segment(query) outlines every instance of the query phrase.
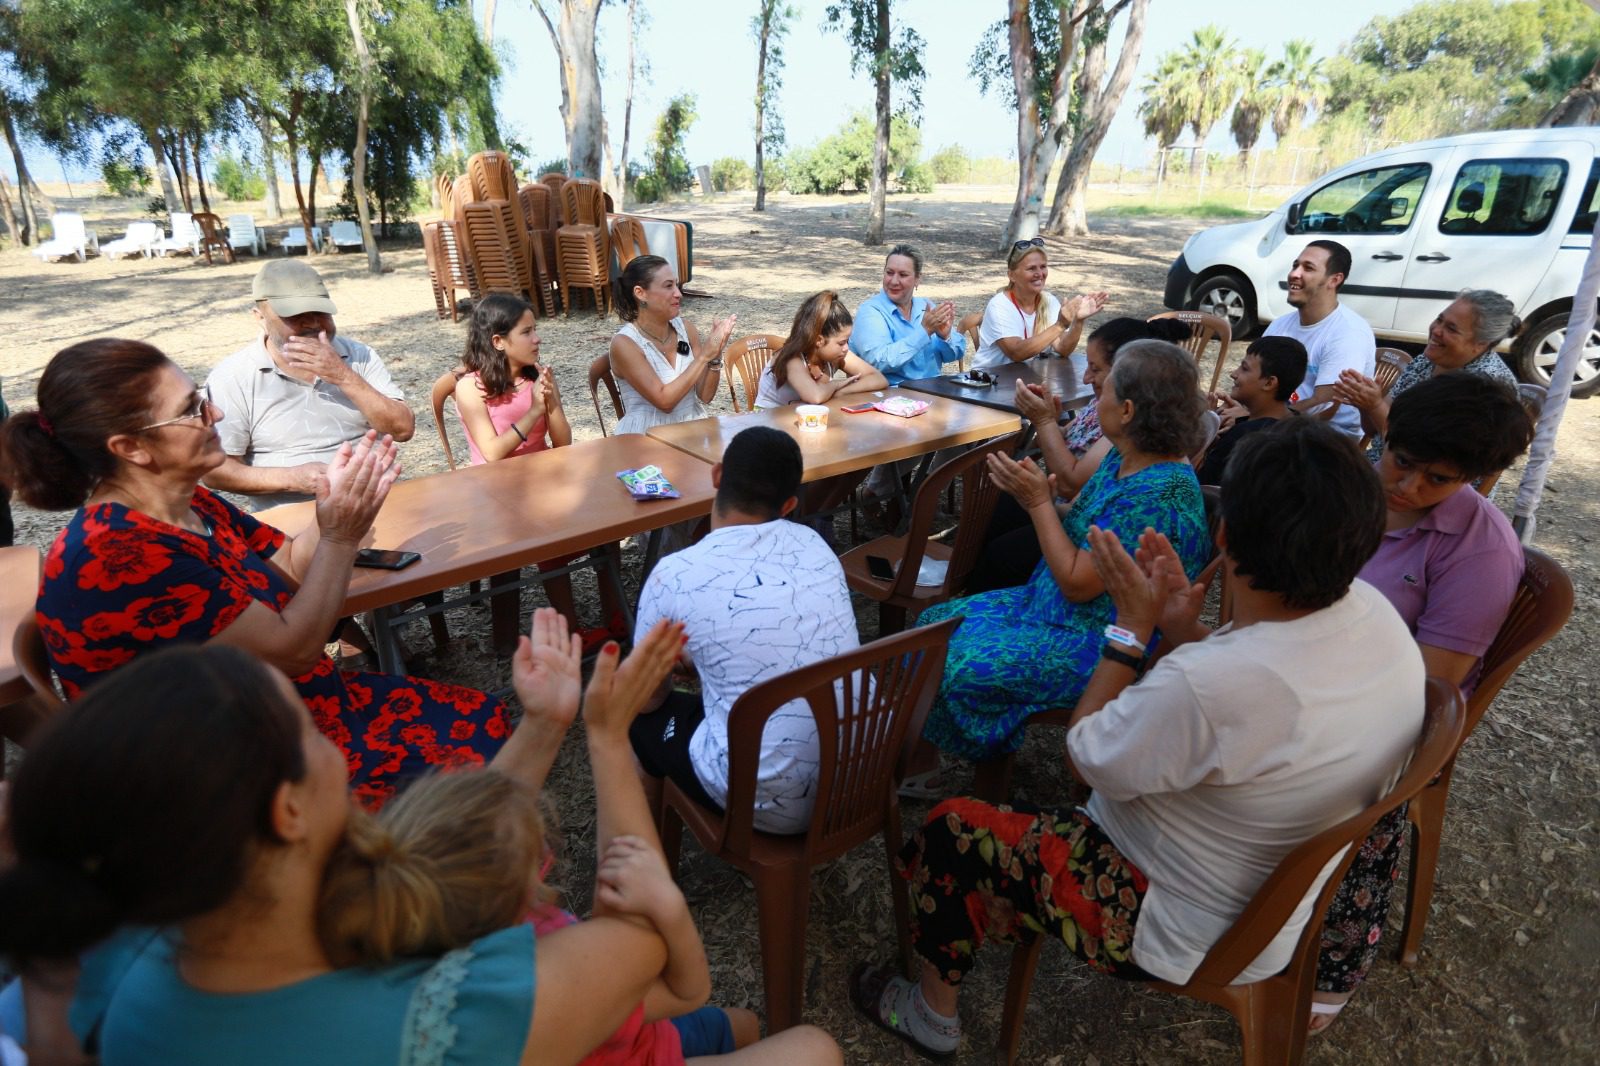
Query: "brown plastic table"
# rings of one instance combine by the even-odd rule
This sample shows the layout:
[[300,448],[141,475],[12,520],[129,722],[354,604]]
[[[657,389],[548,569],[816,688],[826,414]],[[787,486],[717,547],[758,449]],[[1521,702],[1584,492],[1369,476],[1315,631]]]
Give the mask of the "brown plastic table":
[[930,378],[909,380],[903,383],[903,388],[926,394],[953,399],[998,410],[1018,413],[1014,400],[1016,382],[1020,379],[1035,384],[1048,383],[1051,391],[1062,399],[1063,410],[1074,410],[1088,405],[1093,399],[1092,389],[1082,382],[1085,362],[1081,356],[1065,357],[1035,358],[990,369],[989,373],[996,378],[996,384],[989,387],[976,387],[959,384],[955,379],[957,375],[943,375]]
[[[741,430],[755,426],[767,426],[787,432],[799,442],[804,462],[803,481],[810,482],[954,446],[985,441],[1020,429],[1020,421],[1016,414],[950,399],[912,395],[912,399],[927,399],[931,407],[917,416],[905,418],[873,410],[858,414],[844,414],[840,408],[874,400],[870,393],[832,399],[827,429],[819,432],[800,431],[795,405],[652,427],[647,435],[708,463],[719,462],[727,443]],[[907,395],[902,389],[887,389],[884,396]]]
[[13,646],[13,638],[21,623],[35,612],[41,572],[41,554],[37,548],[29,546],[0,547],[0,620],[5,636],[0,642],[0,706],[26,698],[32,691],[17,662]]
[[[356,568],[342,610],[347,615],[372,611],[379,668],[388,673],[401,668],[400,648],[394,636],[394,605],[428,594],[611,542],[708,514],[715,494],[708,464],[641,434],[599,439],[395,483],[364,544],[375,548],[420,552],[422,560],[400,571]],[[655,464],[682,495],[679,499],[634,500],[615,475],[618,471]],[[297,502],[258,513],[263,522],[292,533],[314,522],[314,504]],[[513,586],[501,586],[406,614],[406,619],[486,597]]]

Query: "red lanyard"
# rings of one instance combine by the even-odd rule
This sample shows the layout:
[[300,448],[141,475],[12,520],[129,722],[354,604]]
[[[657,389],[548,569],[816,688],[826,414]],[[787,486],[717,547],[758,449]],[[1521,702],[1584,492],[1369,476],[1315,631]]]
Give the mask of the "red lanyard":
[[[1023,321],[1023,332],[1022,336],[1025,341],[1030,337],[1030,332],[1027,320],[1027,313],[1022,311],[1020,305],[1016,300],[1014,294],[1007,288],[1007,295],[1010,300],[1018,311]],[[1036,304],[1035,316],[1036,318],[1039,304]],[[1039,302],[1042,303],[1042,295]]]

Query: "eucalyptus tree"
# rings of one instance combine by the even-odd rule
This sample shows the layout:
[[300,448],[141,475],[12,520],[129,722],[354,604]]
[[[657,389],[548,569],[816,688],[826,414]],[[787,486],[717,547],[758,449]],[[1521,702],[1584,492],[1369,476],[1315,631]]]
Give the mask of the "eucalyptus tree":
[[756,194],[754,211],[764,211],[767,188],[765,170],[766,152],[782,148],[785,137],[781,114],[771,108],[774,98],[781,87],[781,74],[784,64],[783,42],[798,12],[787,0],[758,0],[759,12],[751,21],[751,34],[758,44],[755,98],[755,161],[754,178]]

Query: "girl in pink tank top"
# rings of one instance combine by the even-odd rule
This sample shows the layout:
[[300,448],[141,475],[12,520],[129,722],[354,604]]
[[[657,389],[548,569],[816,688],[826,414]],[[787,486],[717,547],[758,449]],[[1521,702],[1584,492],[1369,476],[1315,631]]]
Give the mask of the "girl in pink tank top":
[[572,435],[554,376],[539,365],[540,344],[533,307],[519,296],[495,293],[481,298],[472,316],[463,362],[469,372],[459,380],[454,395],[474,465],[571,443]]

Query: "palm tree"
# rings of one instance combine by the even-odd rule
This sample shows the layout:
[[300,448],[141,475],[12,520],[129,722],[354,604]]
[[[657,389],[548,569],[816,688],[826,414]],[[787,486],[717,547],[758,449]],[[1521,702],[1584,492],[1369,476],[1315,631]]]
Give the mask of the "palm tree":
[[1207,25],[1197,30],[1179,55],[1179,72],[1177,76],[1177,95],[1196,138],[1196,145],[1191,160],[1191,170],[1198,163],[1198,157],[1212,128],[1229,111],[1237,92],[1239,79],[1236,45],[1219,26]]
[[1146,77],[1141,89],[1144,98],[1137,111],[1138,117],[1142,120],[1145,135],[1157,139],[1158,147],[1163,150],[1158,163],[1158,182],[1165,168],[1165,150],[1176,142],[1187,120],[1178,92],[1177,80],[1180,68],[1178,52],[1164,54],[1159,60],[1156,71]]
[[1231,133],[1240,150],[1240,167],[1244,166],[1250,151],[1259,139],[1268,116],[1273,110],[1277,96],[1276,87],[1269,83],[1265,52],[1258,49],[1247,49],[1239,54],[1237,73],[1240,96],[1233,109],[1231,120]]
[[1310,110],[1322,106],[1326,92],[1326,79],[1322,71],[1323,60],[1312,58],[1313,42],[1302,39],[1286,41],[1283,58],[1269,68],[1267,76],[1277,84],[1276,100],[1272,116],[1272,126],[1275,136],[1281,141],[1303,122]]

